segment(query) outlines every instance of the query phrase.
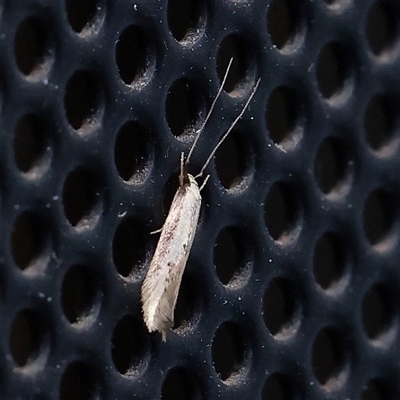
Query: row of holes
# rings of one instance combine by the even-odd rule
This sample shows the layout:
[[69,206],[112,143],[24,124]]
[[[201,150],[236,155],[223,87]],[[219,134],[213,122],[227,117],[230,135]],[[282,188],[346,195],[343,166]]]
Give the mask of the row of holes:
[[[68,82],[65,90],[64,105],[67,118],[71,126],[81,134],[88,134],[99,124],[103,112],[102,97],[100,85],[88,72],[80,71],[72,75]],[[303,123],[306,106],[302,102],[301,97],[288,87],[283,86],[277,88],[271,93],[266,110],[266,119],[271,138],[277,143],[294,140],[291,136],[299,132]],[[204,112],[204,108],[200,89],[195,87],[189,80],[182,79],[175,82],[170,88],[166,104],[166,118],[173,134],[178,136],[200,124],[199,117]],[[387,143],[398,130],[399,113],[398,108],[399,99],[379,93],[371,100],[365,112],[364,123],[367,139],[373,149],[378,149]],[[340,72],[346,68],[342,53],[337,44],[328,44],[321,51],[316,70],[320,89],[325,98],[337,98],[344,91],[348,92],[344,86],[350,85],[347,72]],[[226,62],[230,57],[234,57],[232,72],[243,63],[240,58],[240,48],[247,47],[237,44],[234,36],[229,36],[222,42],[217,60],[217,70],[220,80],[225,72]],[[233,90],[243,78],[243,73],[239,71],[236,75],[231,73],[225,87],[227,91]],[[123,50],[120,56],[125,60],[137,60],[137,57],[126,57],[129,51]],[[123,80],[129,83],[136,79],[130,76]],[[125,41],[120,41],[118,46],[124,46]],[[132,67],[128,66],[123,68],[131,71]],[[132,41],[129,37],[129,46]]]
[[[281,144],[287,151],[293,144],[297,144],[301,139],[301,117],[298,103],[294,94],[289,88],[277,88],[271,94],[265,114],[268,131],[274,142]],[[13,144],[15,161],[20,170],[26,173],[32,170],[36,172],[40,165],[47,164],[50,153],[49,140],[45,123],[33,115],[26,115],[19,120],[15,127]],[[394,142],[390,143],[399,129],[399,108],[396,99],[378,95],[370,101],[366,111],[364,124],[367,140],[373,149],[389,149],[392,154],[398,146]],[[138,169],[150,152],[148,147],[151,142],[151,131],[136,121],[131,121],[123,126],[118,132],[115,147],[115,162],[122,178],[127,181],[134,175],[134,171]],[[200,122],[196,121],[198,114],[194,106],[199,101],[195,99],[194,93],[187,82],[179,79],[172,87],[167,98],[166,109],[166,117],[172,132],[178,136],[189,130],[194,131]],[[340,175],[344,167],[339,167],[337,159],[347,160],[342,147],[333,140],[325,143],[325,147],[321,146],[317,158],[322,168],[326,170],[331,167],[327,174],[333,174],[337,168],[336,175]],[[81,88],[83,92],[77,91],[72,97],[67,90],[66,104],[78,104],[81,114],[67,112],[70,122],[77,126],[82,127],[82,118],[86,113],[87,107],[77,100],[85,98],[84,93],[89,93],[82,75],[72,86]],[[187,108],[178,108],[175,104],[186,104]],[[331,158],[330,162],[324,161],[327,157]],[[328,186],[323,192],[330,191]],[[179,116],[174,114],[179,110]],[[347,161],[342,162],[345,166]],[[238,140],[240,136],[236,135]]]
[[[297,42],[296,36],[305,36],[302,27],[304,23],[303,2],[288,0],[273,0],[268,9],[267,23],[272,43],[282,50],[287,50]],[[39,65],[49,52],[49,34],[44,29],[42,24],[34,18],[30,18],[21,23],[17,31],[15,42],[15,52],[19,68],[26,75],[38,70]],[[387,2],[377,1],[369,10],[365,26],[367,39],[373,53],[377,55],[383,54],[387,55],[388,50],[393,47],[398,35],[399,27],[399,8]],[[188,3],[182,0],[169,0],[168,5],[168,21],[171,32],[177,40],[186,42],[191,41],[204,30],[202,26],[206,21],[204,1],[199,0]],[[82,3],[76,0],[66,0],[66,8],[68,19],[73,29],[77,32],[81,32],[85,37],[92,32],[98,32],[101,24],[104,19],[104,6],[103,1],[90,0]],[[132,42],[136,50],[135,54],[144,55],[145,51],[143,46],[146,42],[141,34],[135,31],[133,42],[131,32],[126,39],[122,33],[120,41]],[[330,8],[340,10],[342,5],[350,6],[351,0],[331,1]],[[133,11],[138,11],[138,5],[133,5]],[[129,84],[134,80],[128,77]],[[125,49],[126,45],[118,44]]]
[[[60,399],[79,399],[84,400],[94,399],[97,393],[95,384],[94,377],[89,366],[80,362],[74,362],[67,367],[63,375],[60,388]],[[199,384],[191,372],[187,371],[183,368],[176,367],[168,372],[163,382],[161,390],[161,399],[166,400],[189,400],[201,398],[201,390]],[[262,393],[262,400],[278,399],[281,400],[291,400],[296,398],[296,389],[295,378],[283,373],[274,373],[266,379]],[[387,400],[392,397],[389,383],[379,377],[368,381],[362,391],[360,400]]]
[[[49,129],[42,120],[30,114],[21,117],[15,127],[13,143],[15,161],[18,168],[30,177],[40,177],[50,165],[51,153],[50,139],[48,133]],[[120,176],[124,181],[137,182],[144,179],[151,150],[152,136],[151,130],[136,121],[130,121],[123,125],[118,132],[115,143],[115,163]],[[298,111],[292,95],[287,89],[279,88],[272,92],[266,112],[266,121],[271,138],[288,150],[291,145],[299,143],[302,129],[298,125]],[[399,113],[396,100],[377,95],[370,101],[365,118],[365,128],[368,141],[374,149],[387,149],[386,153],[393,155],[398,147],[394,141],[389,141],[399,129]],[[315,170],[317,183],[324,193],[329,193],[341,182],[348,181],[348,166],[350,161],[343,145],[336,139],[328,138],[320,145],[315,158]],[[245,143],[242,132],[235,130],[217,153],[216,162],[217,172],[224,187],[228,188],[234,186],[249,167],[251,148]],[[184,109],[179,109],[179,117],[168,109],[177,110],[172,105],[178,102],[175,89],[180,90],[184,84],[180,80],[173,85],[167,100],[167,120],[173,133],[178,135],[189,128],[193,131],[197,124],[193,112],[188,112],[193,116],[185,115]],[[230,160],[231,165],[220,164],[220,160]],[[193,99],[189,98],[182,102],[190,106]],[[78,86],[85,88],[81,81]],[[81,112],[86,107],[81,107]]]
[[[154,55],[154,49],[144,31],[139,26],[131,25],[123,30],[117,42],[115,59],[121,78],[125,83],[139,88],[149,81],[151,75],[155,70],[153,63]],[[350,53],[339,42],[332,42],[325,45],[320,51],[316,65],[316,76],[319,88],[323,96],[328,99],[338,99],[342,93],[346,93],[347,98],[350,94],[349,90],[354,86],[354,80],[350,57]],[[42,78],[43,73],[48,73],[49,69],[51,51],[45,47],[50,43],[49,35],[43,32],[43,25],[34,18],[28,18],[20,26],[16,34],[15,43],[15,55],[18,66],[22,73],[32,78],[35,74]],[[236,82],[232,82],[230,77],[226,85],[227,91],[231,91],[244,77],[251,70],[250,66],[254,61],[249,43],[243,38],[238,35],[229,35],[220,44],[217,57],[217,69],[220,79],[224,72],[226,61],[233,57],[234,63],[232,69]],[[85,110],[93,109],[93,104],[87,104]],[[71,124],[77,129],[78,124],[73,120]],[[136,57],[127,57],[132,53]],[[275,20],[281,23],[280,19]],[[381,7],[381,2],[377,7]]]
[[[23,270],[28,269],[32,272],[37,268],[42,269],[50,251],[50,235],[44,223],[32,213],[25,211],[17,218],[12,228],[11,247],[14,260],[17,266]],[[371,193],[364,205],[364,231],[371,244],[378,245],[381,253],[389,250],[396,241],[391,233],[398,213],[394,199],[385,191],[378,190]],[[293,202],[293,193],[281,183],[274,184],[266,198],[264,214],[266,225],[273,239],[282,244],[296,235],[299,229],[296,212],[297,206]],[[124,277],[130,275],[134,265],[143,265],[148,241],[143,233],[145,229],[140,222],[126,217],[119,225],[114,235],[113,244],[114,262],[119,273]],[[327,233],[319,239],[315,247],[314,272],[318,282],[324,288],[330,287],[343,273],[351,252],[338,237],[335,233]],[[86,228],[95,224],[100,215],[99,206],[87,208],[96,196],[96,189],[88,194],[84,191],[92,186],[93,181],[88,174],[76,173],[73,189],[62,197],[66,216],[72,224]],[[251,248],[241,233],[233,228],[222,230],[217,240],[215,261],[218,273],[223,283],[229,282],[240,270],[239,265],[244,265],[244,258],[241,254],[241,249]],[[218,262],[225,257],[219,257],[219,249],[226,253],[228,247],[231,251],[231,262]],[[320,262],[327,254],[330,261],[326,263]],[[138,243],[133,249],[131,243]],[[220,265],[228,266],[220,269]]]
[[[98,313],[100,308],[101,290],[90,276],[89,269],[82,265],[75,265],[69,269],[64,278],[61,293],[61,302],[63,311],[68,321],[76,326],[82,326],[87,327]],[[270,333],[279,339],[286,339],[294,334],[300,323],[300,302],[297,289],[294,283],[284,278],[273,278],[263,296],[263,309],[264,321]],[[391,298],[390,291],[382,284],[376,284],[364,294],[362,305],[362,319],[364,328],[367,335],[371,340],[379,340],[384,337],[387,332],[391,330],[395,317],[396,309]],[[181,330],[178,325],[184,321],[183,314],[188,315],[193,314],[193,310],[187,310],[191,304],[196,308],[194,297],[199,290],[192,289],[195,285],[185,277],[177,307],[175,329]],[[49,298],[48,302],[54,300]]]
[[[51,247],[48,229],[42,221],[30,212],[24,212],[16,220],[12,228],[11,245],[12,252],[16,265],[23,270],[29,268],[32,272],[37,264],[42,265],[47,258]],[[301,224],[299,217],[298,206],[291,190],[284,183],[275,183],[266,198],[264,213],[266,226],[273,239],[283,245],[288,241],[292,242],[300,232]],[[68,177],[62,200],[66,217],[76,227],[86,229],[95,225],[101,214],[100,207],[96,201],[97,191],[93,183],[93,177],[84,171],[77,170]],[[381,252],[390,251],[392,245],[396,242],[393,228],[398,217],[398,203],[387,191],[377,190],[370,194],[365,203],[363,215],[364,231],[371,244],[375,245],[386,244],[379,248]],[[126,276],[132,273],[132,265],[142,265],[146,251],[147,243],[144,227],[139,223],[129,218],[123,220],[116,230],[113,241],[114,261],[117,269],[121,275]],[[324,249],[323,253],[336,254],[335,259],[341,262],[332,260],[325,268],[325,274],[320,273],[324,268],[315,267],[315,275],[323,287],[327,285],[326,278],[318,279],[320,275],[325,277],[328,270],[332,270],[331,276],[335,276],[343,271],[345,248],[334,233],[322,237],[315,249],[317,255]],[[231,238],[231,248],[237,248],[236,253],[240,255],[240,248],[248,248],[247,243],[240,244],[243,240],[243,235],[231,228],[228,234]],[[239,255],[231,264],[236,266],[243,263]],[[224,273],[220,276],[234,276],[234,272]],[[132,249],[130,243],[137,243],[136,250]],[[226,246],[221,246],[222,251],[226,251]],[[328,282],[332,282],[333,278],[328,278]],[[221,239],[217,243],[226,241]],[[229,281],[227,277],[222,281]]]
[[[216,330],[211,349],[212,362],[218,377],[228,385],[232,383],[236,385],[239,377],[247,374],[252,356],[248,336],[238,324],[231,322],[225,322]],[[337,390],[345,383],[350,373],[349,368],[350,357],[340,334],[333,328],[327,327],[319,331],[314,340],[311,352],[312,369],[319,383],[327,390]],[[115,367],[122,375],[135,376],[147,365],[146,356],[150,345],[143,326],[137,318],[127,315],[116,324],[112,337],[111,356]],[[41,353],[47,353],[48,341],[45,325],[37,312],[27,309],[18,313],[12,324],[10,335],[10,349],[15,362],[21,368],[30,365],[39,359],[43,363]],[[381,311],[378,320],[387,329],[387,309],[385,302],[387,295],[384,288],[376,285],[365,296],[363,302],[363,321],[366,331],[370,322],[368,318],[375,317],[376,307]],[[275,318],[285,324],[288,310],[293,308],[292,304],[278,304],[278,309],[266,318],[267,310],[264,311],[264,316],[267,320],[267,324],[276,324],[270,321]],[[272,282],[264,297],[270,303],[270,310],[274,310],[277,300],[271,300],[276,294],[283,303],[281,292],[276,288],[285,286],[281,280]],[[290,386],[293,394],[296,388],[294,384]],[[68,366],[62,380],[68,375]],[[91,381],[82,379],[82,383]],[[280,390],[288,390],[283,386]],[[370,312],[371,306],[375,310]]]
[[[385,49],[392,47],[398,30],[399,18],[398,19],[399,10],[392,4],[378,0],[369,10],[366,22],[366,36],[373,52],[378,55]],[[270,36],[273,43],[280,49],[287,44],[295,41],[294,37],[299,30],[302,14],[302,3],[291,0],[273,0],[269,7],[267,19]],[[168,24],[175,39],[179,41],[186,41],[197,31],[201,30],[201,25],[205,20],[205,2],[200,0],[189,2],[182,0],[168,0]],[[100,0],[88,0],[84,2],[77,0],[65,0],[65,6],[68,20],[75,32],[82,33],[93,30],[93,26],[99,26],[104,18],[104,3]],[[329,8],[337,12],[349,8],[353,0],[325,0]],[[37,35],[35,48],[39,47],[43,39],[41,35]],[[134,5],[133,10],[138,12],[138,7]],[[21,39],[27,39],[23,35]],[[21,44],[25,41],[21,40]]]

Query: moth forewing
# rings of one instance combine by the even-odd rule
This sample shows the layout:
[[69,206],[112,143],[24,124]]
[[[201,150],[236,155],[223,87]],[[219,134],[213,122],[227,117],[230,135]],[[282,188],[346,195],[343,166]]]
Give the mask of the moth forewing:
[[160,331],[164,342],[169,330],[173,325],[175,307],[183,274],[196,232],[201,205],[201,198],[199,186],[192,175],[187,174],[188,182],[178,188],[173,200],[159,239],[156,249],[141,289],[144,320],[149,332]]

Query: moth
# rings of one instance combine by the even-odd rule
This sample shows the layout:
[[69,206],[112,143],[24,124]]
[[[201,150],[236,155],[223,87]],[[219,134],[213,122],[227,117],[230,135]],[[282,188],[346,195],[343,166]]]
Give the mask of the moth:
[[196,133],[196,137],[186,159],[181,152],[179,186],[172,201],[168,215],[162,228],[157,232],[161,232],[157,246],[141,288],[141,298],[144,321],[149,332],[158,331],[162,334],[162,340],[166,341],[167,335],[174,322],[174,312],[183,275],[197,229],[202,199],[201,192],[207,182],[209,175],[205,178],[200,186],[197,181],[201,177],[217,150],[243,115],[256,92],[260,83],[261,79],[258,80],[242,110],[212,151],[198,174],[194,176],[187,172],[191,156],[203,129],[209,119],[226,81],[233,59],[231,59],[226,70],[224,77],[217,94],[201,127]]

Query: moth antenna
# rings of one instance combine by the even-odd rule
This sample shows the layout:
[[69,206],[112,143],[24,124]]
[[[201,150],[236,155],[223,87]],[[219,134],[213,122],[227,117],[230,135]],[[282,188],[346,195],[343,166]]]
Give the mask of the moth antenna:
[[184,160],[184,152],[181,153],[180,164],[180,168],[179,183],[180,187],[183,187],[184,185],[185,176],[186,170]]
[[195,139],[186,159],[186,164],[190,163],[189,162],[194,149],[205,126],[211,116],[213,110],[217,101],[221,94],[231,67],[233,60],[233,58],[231,58],[226,69],[222,82],[209,110],[205,119],[199,130],[197,130],[198,133]]
[[244,106],[239,114],[230,126],[226,133],[223,136],[219,141],[210,154],[207,159],[200,171],[199,174],[197,174],[195,178],[201,177],[203,175],[204,171],[205,170],[218,149],[233,129],[237,123],[241,118],[248,107],[258,88],[261,81],[261,78],[259,78],[254,87],[251,93]]

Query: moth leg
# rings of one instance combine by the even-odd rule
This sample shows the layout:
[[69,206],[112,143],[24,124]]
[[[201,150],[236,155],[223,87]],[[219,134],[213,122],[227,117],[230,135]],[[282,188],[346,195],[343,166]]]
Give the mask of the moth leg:
[[153,231],[150,232],[151,235],[159,233],[161,233],[163,229],[163,225],[160,229]]
[[199,189],[200,192],[205,186],[207,182],[210,177],[210,175],[207,175],[204,180],[202,184]]

